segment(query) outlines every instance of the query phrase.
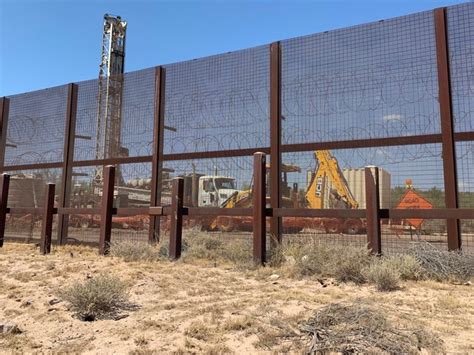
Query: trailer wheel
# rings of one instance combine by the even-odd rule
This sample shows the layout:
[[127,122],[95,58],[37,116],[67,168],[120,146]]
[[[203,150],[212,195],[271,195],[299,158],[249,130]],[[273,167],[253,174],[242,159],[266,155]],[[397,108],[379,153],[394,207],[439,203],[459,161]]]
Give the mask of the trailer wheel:
[[338,221],[336,220],[330,220],[324,222],[324,226],[326,233],[331,234],[336,234],[340,233],[340,226]]
[[361,230],[362,225],[360,221],[352,219],[348,220],[347,220],[344,225],[344,231],[348,234],[352,235],[359,234]]
[[223,232],[229,232],[233,231],[235,227],[234,223],[232,219],[228,217],[220,217],[218,221],[219,230]]

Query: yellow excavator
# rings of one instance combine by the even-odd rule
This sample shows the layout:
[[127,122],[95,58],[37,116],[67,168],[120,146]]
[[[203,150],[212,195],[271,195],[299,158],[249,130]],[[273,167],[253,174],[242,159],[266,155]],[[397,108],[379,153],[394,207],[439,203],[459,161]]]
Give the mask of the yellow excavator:
[[[313,174],[305,195],[307,202],[309,208],[316,209],[328,208],[331,209],[357,209],[358,204],[351,192],[339,166],[337,159],[333,156],[329,150],[320,150],[314,152],[316,159],[319,163],[315,173]],[[327,233],[341,233],[356,234],[361,232],[364,228],[364,224],[361,219],[347,218],[324,218],[319,221]]]
[[[311,179],[305,194],[306,202],[303,204],[310,208],[319,209],[323,208],[340,209],[357,209],[358,203],[353,196],[343,175],[336,158],[331,153],[329,150],[320,150],[314,152],[316,161],[319,163],[316,171],[312,174]],[[297,231],[301,230],[306,227],[315,227],[324,228],[327,233],[341,233],[356,234],[361,232],[365,227],[361,219],[345,218],[324,218],[318,219],[300,218],[298,219],[291,219],[291,229]],[[241,229],[247,229],[251,227],[251,218],[241,217],[226,217],[217,218],[211,222],[210,229],[228,232],[233,230],[237,227]],[[236,192],[225,201],[221,206],[222,208],[247,207],[251,207],[252,199],[252,187],[250,189]],[[283,186],[287,186],[286,179],[287,172],[301,172],[300,168],[295,166],[282,164],[282,169],[284,176]],[[282,203],[283,207],[293,207],[294,203],[293,199],[283,193]]]

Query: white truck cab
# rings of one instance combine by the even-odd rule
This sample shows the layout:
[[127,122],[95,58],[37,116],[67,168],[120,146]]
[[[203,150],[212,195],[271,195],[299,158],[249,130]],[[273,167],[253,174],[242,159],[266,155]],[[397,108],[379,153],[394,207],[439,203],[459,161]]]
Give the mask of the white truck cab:
[[224,202],[233,194],[237,191],[236,187],[235,178],[223,176],[202,176],[199,178],[198,199],[198,207],[219,207]]

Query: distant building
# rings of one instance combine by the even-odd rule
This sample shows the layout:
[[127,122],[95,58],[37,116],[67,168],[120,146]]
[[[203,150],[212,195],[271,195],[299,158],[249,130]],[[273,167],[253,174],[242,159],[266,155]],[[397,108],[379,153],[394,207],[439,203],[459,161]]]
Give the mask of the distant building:
[[[359,204],[359,208],[363,209],[366,208],[365,181],[365,168],[348,168],[343,170],[343,175],[347,181],[349,188],[353,195],[356,200]],[[381,208],[390,208],[391,196],[391,177],[390,173],[383,169],[379,168],[379,184],[380,204]]]

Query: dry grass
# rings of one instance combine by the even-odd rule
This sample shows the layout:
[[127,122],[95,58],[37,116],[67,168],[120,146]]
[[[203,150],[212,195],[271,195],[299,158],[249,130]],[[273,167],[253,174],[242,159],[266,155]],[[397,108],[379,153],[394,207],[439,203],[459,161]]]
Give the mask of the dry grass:
[[112,242],[110,245],[110,255],[113,256],[122,258],[126,262],[151,262],[166,258],[166,250],[159,247],[153,246],[147,243],[139,243],[131,241],[120,241],[118,242]]
[[413,255],[419,262],[426,273],[427,277],[439,281],[451,281],[462,282],[469,281],[474,275],[474,255],[464,254],[454,251],[441,250],[437,248],[429,243],[419,243],[412,251]]
[[407,325],[402,327],[396,326],[386,318],[384,310],[376,306],[358,302],[346,304],[331,304],[316,312],[314,316],[301,326],[302,330],[310,334],[312,338],[309,353],[327,353],[331,352],[350,353],[366,353],[417,354],[421,350],[427,350],[442,352],[442,340],[431,332],[414,328]]
[[376,285],[377,289],[380,291],[393,291],[399,288],[400,280],[400,273],[397,269],[392,267],[390,263],[383,260],[372,262],[372,263],[362,271],[362,273],[368,282]]
[[[0,348],[5,352],[48,353],[82,352],[152,354],[158,349],[162,353],[252,353],[266,351],[277,353],[300,353],[308,351],[308,337],[299,328],[299,324],[308,323],[308,317],[334,301],[348,306],[360,299],[383,311],[383,314],[396,330],[410,324],[419,329],[431,329],[441,335],[448,353],[473,353],[471,334],[474,321],[474,296],[470,286],[430,281],[401,281],[402,290],[392,293],[379,292],[363,284],[341,283],[334,279],[334,272],[329,268],[303,274],[299,273],[297,262],[305,262],[309,246],[296,254],[291,246],[285,246],[265,268],[249,265],[251,245],[245,240],[220,239],[217,243],[203,237],[198,240],[188,240],[185,261],[171,262],[166,260],[125,262],[122,257],[99,257],[95,248],[75,247],[55,248],[49,256],[40,256],[28,245],[16,245],[8,243],[0,251],[0,268],[6,271],[0,276],[1,284],[6,286],[6,292],[0,292],[0,318],[15,322],[25,332],[16,338],[0,339]],[[71,305],[67,302],[54,303],[55,291],[64,286],[95,279],[103,272],[114,275],[126,285],[130,302],[141,306],[123,319],[103,318],[96,322],[83,322],[73,316]],[[321,255],[328,258],[328,265],[334,265],[340,257],[331,257],[329,251],[312,251],[311,256],[315,258]],[[374,258],[367,256],[366,265],[376,260],[404,265],[411,263],[387,258]],[[36,276],[16,278],[18,274],[27,275],[37,272]],[[341,250],[332,249],[332,254],[337,255]],[[312,260],[314,266],[319,260]]]

